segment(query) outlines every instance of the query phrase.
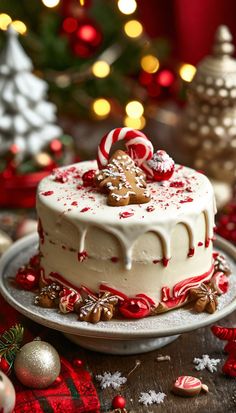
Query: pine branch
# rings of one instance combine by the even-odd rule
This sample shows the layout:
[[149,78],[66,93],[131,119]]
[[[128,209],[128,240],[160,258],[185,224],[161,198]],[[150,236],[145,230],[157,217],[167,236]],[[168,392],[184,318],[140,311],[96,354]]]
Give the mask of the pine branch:
[[0,357],[2,357],[6,359],[10,365],[12,364],[15,358],[16,354],[19,350],[23,339],[24,329],[22,325],[18,324],[16,324],[16,325],[5,331],[0,337]]

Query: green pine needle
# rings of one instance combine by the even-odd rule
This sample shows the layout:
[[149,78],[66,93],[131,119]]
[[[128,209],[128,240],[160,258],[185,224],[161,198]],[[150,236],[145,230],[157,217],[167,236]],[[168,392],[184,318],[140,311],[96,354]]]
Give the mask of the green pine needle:
[[11,366],[13,363],[17,353],[19,350],[23,339],[24,329],[22,325],[18,324],[16,324],[16,325],[5,331],[0,337],[0,357],[2,357],[6,359]]

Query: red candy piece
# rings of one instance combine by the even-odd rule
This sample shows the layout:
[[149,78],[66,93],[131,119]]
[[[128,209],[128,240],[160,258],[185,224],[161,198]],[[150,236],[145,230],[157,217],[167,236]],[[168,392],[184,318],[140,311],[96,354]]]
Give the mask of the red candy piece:
[[82,175],[83,185],[84,187],[95,186],[94,179],[96,172],[96,170],[90,170],[86,172]]
[[176,380],[173,386],[172,390],[174,394],[181,396],[188,397],[192,397],[198,395],[201,391],[202,390],[206,392],[208,392],[208,386],[204,385],[198,378],[191,376],[179,376]]
[[133,318],[137,319],[145,317],[150,314],[150,305],[148,301],[144,298],[140,297],[133,297],[135,298],[130,298],[126,299],[120,303],[119,309],[122,315],[126,318]]
[[39,281],[39,274],[34,269],[30,268],[20,268],[17,273],[15,279],[16,282],[19,287],[26,290],[32,290],[38,287]]
[[112,407],[115,409],[121,409],[125,408],[126,404],[126,399],[120,395],[118,395],[114,397],[112,401]]
[[236,340],[236,328],[230,328],[218,326],[216,326],[215,325],[211,327],[211,329],[214,335],[218,338],[222,340]]
[[161,181],[169,180],[173,174],[174,170],[175,164],[173,160],[166,152],[162,150],[158,150],[153,156],[151,160],[146,163],[143,167],[143,168],[147,174],[148,178],[152,179],[152,180],[160,182]]
[[61,293],[60,292],[60,297],[59,308],[61,312],[65,314],[66,313],[72,312],[74,311],[74,307],[76,303],[82,300],[82,299],[81,295],[77,292],[71,289],[64,287]]
[[211,282],[215,290],[220,294],[224,294],[228,291],[229,287],[229,282],[228,278],[223,272],[219,271],[215,273],[211,280]]

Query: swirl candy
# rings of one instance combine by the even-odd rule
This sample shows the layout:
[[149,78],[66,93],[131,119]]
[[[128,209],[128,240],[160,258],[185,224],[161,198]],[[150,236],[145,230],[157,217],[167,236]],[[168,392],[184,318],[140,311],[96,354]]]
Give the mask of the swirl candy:
[[179,376],[176,380],[174,384],[172,389],[173,393],[180,396],[191,397],[198,395],[201,391],[202,389],[204,392],[208,392],[208,386],[202,383],[198,378],[191,376]]
[[152,144],[145,134],[139,131],[129,128],[126,127],[122,128],[117,128],[112,130],[103,137],[99,145],[98,150],[97,160],[99,168],[100,169],[104,168],[108,163],[110,150],[113,144],[121,140],[125,140],[125,144],[129,154],[131,158],[135,161],[138,166],[140,166],[146,161],[151,160],[153,153],[153,148]]

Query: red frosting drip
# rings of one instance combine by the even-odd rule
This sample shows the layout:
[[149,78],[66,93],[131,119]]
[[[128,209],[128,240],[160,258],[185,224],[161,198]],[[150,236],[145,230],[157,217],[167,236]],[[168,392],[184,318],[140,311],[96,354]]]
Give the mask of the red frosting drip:
[[167,267],[170,259],[163,257],[162,259],[162,263],[164,267]]
[[195,249],[194,248],[190,248],[188,253],[188,257],[192,257],[194,255],[195,251]]
[[44,242],[44,233],[41,220],[40,218],[38,221],[38,232],[40,240],[43,245]]
[[79,262],[83,262],[88,256],[88,254],[85,250],[83,251],[78,253],[78,258]]

